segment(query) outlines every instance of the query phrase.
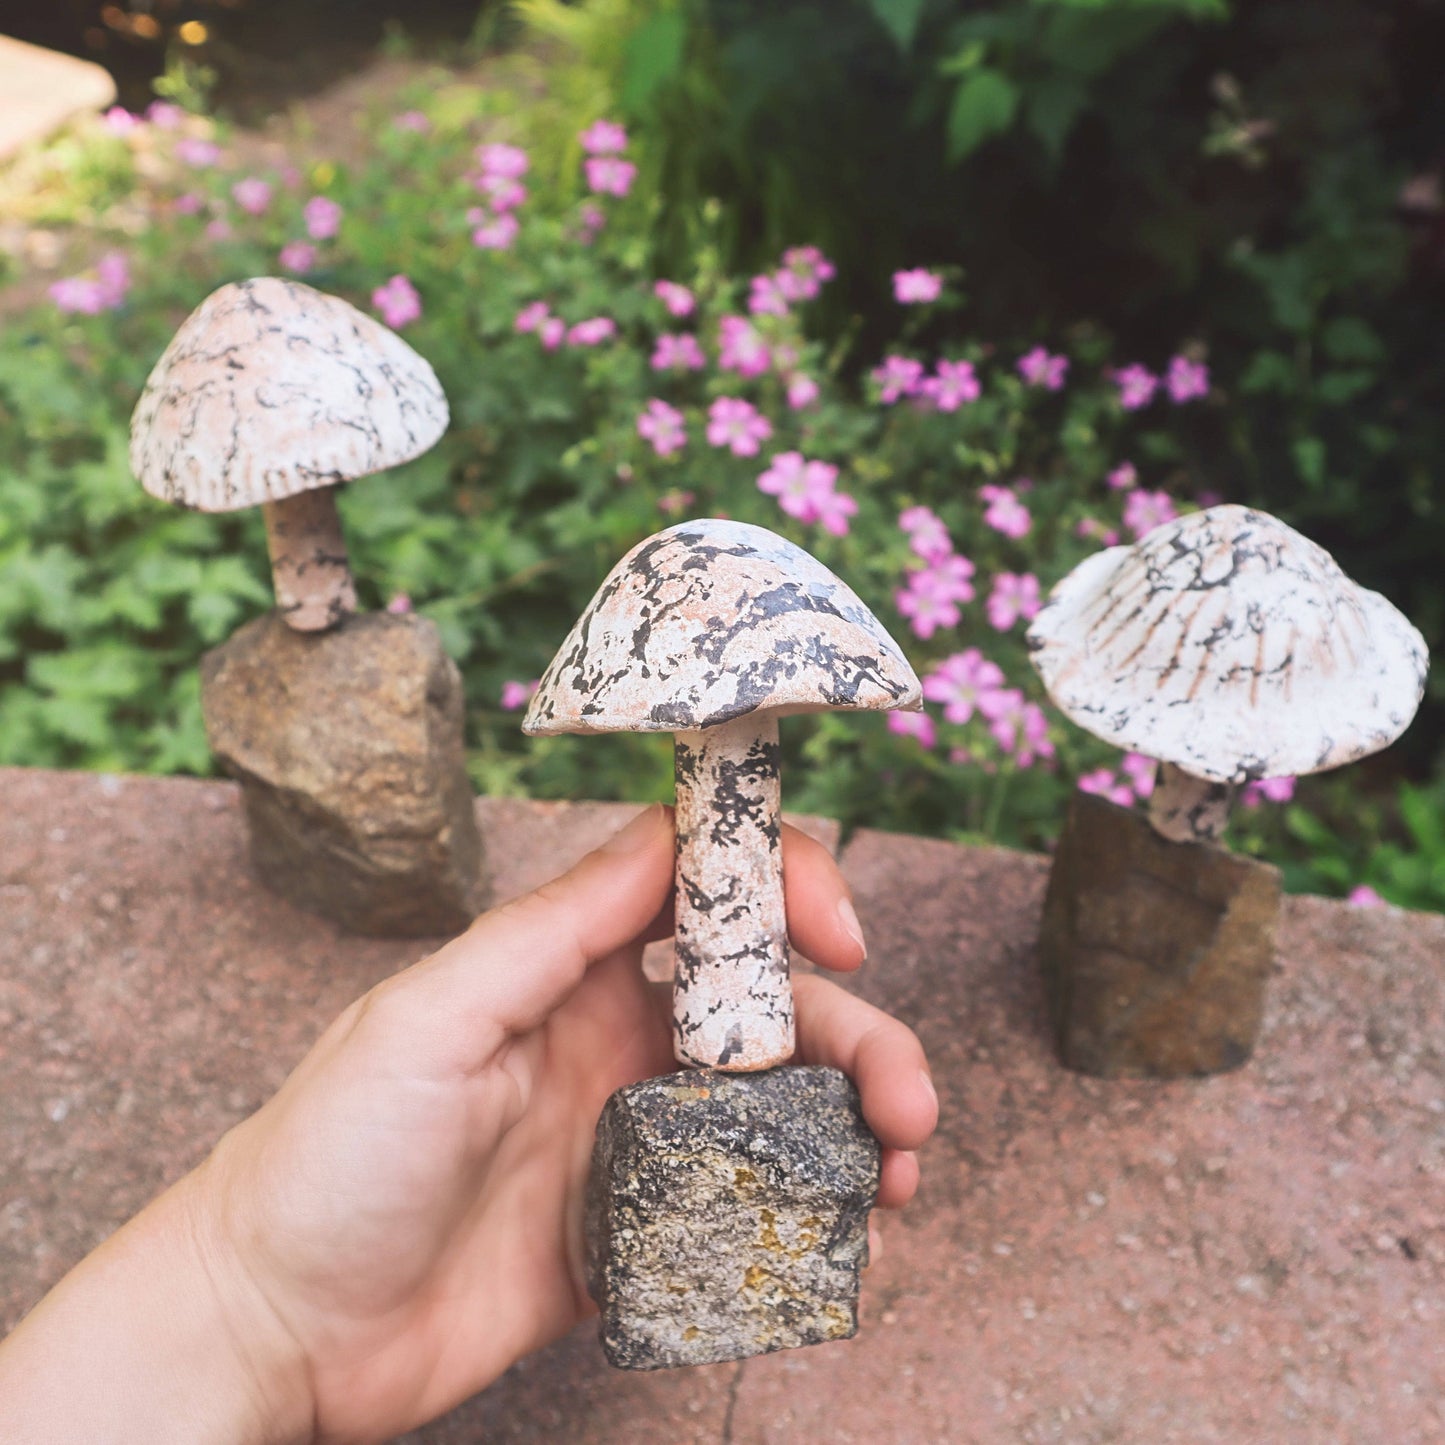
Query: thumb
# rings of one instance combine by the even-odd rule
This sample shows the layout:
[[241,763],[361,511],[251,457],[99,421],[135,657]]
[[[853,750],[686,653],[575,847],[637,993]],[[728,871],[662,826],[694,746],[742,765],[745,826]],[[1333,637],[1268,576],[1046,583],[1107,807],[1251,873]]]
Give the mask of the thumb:
[[674,830],[672,811],[655,803],[568,872],[532,892],[481,915],[464,934],[393,980],[398,993],[404,994],[408,1019],[433,1032],[434,1063],[465,1069],[490,1056],[510,1035],[522,1034],[540,1025],[580,984],[589,966],[638,938],[666,904],[673,884]]

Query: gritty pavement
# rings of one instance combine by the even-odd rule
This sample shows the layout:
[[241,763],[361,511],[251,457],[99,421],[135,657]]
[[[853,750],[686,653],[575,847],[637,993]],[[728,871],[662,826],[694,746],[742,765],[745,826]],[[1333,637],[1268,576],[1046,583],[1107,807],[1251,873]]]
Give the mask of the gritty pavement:
[[[1065,1073],[1049,1054],[1033,953],[1046,859],[863,831],[841,853],[872,952],[854,987],[916,1027],[929,1051],[944,1111],[915,1204],[883,1221],[884,1255],[864,1276],[862,1330],[857,1339],[730,1364],[637,1375],[606,1366],[590,1320],[408,1443],[466,1445],[479,1440],[594,1445],[1067,1442],[1071,1445],[1439,1445],[1445,1422],[1445,918],[1288,899],[1260,1045],[1243,1071],[1199,1082],[1110,1082]],[[60,1275],[265,1099],[346,1001],[429,950],[427,942],[352,939],[265,893],[247,872],[239,795],[230,784],[0,769],[0,1329],[9,1329]],[[628,806],[479,801],[499,897],[548,878],[627,819]]]

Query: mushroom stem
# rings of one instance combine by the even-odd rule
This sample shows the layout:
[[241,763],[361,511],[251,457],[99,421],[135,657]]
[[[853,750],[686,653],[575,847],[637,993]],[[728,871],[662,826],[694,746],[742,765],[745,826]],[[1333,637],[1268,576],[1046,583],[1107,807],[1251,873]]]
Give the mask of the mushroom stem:
[[1198,778],[1167,762],[1160,762],[1156,782],[1149,800],[1148,818],[1155,831],[1168,840],[1176,842],[1215,842],[1223,835],[1235,791],[1234,786]]
[[318,632],[330,629],[356,610],[356,597],[335,500],[335,487],[326,487],[263,504],[278,610],[290,627],[303,632]]
[[675,734],[677,873],[673,1012],[675,1053],[680,1062],[733,1072],[758,1071],[787,1061],[794,1052],[794,1025],[782,876],[778,726],[776,716],[752,714],[736,721]]

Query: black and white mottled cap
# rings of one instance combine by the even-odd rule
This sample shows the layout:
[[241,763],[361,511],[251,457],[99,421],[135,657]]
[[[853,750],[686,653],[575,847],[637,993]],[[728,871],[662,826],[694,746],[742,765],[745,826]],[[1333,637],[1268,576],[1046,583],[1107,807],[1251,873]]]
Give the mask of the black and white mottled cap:
[[238,510],[358,478],[410,460],[434,446],[449,422],[446,399],[430,365],[394,333],[346,302],[295,281],[264,277],[226,285],[210,295],[182,325],[151,372],[131,421],[130,464],[146,491],[165,500],[211,513]]
[[546,671],[523,722],[524,732],[539,735],[573,732],[685,731],[714,726],[762,709],[783,713],[844,709],[920,708],[920,682],[895,642],[851,589],[809,554],[766,528],[727,520],[705,519],[676,524],[635,546],[609,574]]
[[1197,778],[1226,783],[1328,770],[1382,749],[1407,728],[1423,694],[1429,655],[1422,636],[1388,600],[1351,582],[1325,550],[1265,512],[1223,504],[1154,529],[1133,546],[1109,548],[1088,558],[1056,586],[1027,633],[1033,662],[1055,704],[1073,721],[1108,742],[1169,762]]

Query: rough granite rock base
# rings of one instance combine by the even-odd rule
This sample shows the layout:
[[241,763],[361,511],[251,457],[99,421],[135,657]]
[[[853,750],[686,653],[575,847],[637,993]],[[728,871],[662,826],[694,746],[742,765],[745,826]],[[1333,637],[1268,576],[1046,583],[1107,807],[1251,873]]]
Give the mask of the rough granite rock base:
[[771,1351],[849,1338],[858,1330],[859,1269],[868,1261],[867,1221],[879,1183],[880,1149],[863,1119],[855,1086],[837,1069],[809,1065],[741,1075],[705,1070],[681,1072],[637,1083],[611,1095],[599,1123],[589,1184],[586,1227],[589,1287],[601,1310],[600,1340],[612,1366],[637,1370],[737,1360]]
[[291,902],[334,921],[350,932],[374,936],[435,936],[463,930],[484,904],[481,845],[464,764],[461,677],[428,619],[380,613],[353,615],[335,630],[300,634],[273,612],[248,624],[202,659],[202,704],[210,746],[225,769],[243,784],[253,866],[266,884]]
[[1038,948],[1059,1057],[1070,1068],[1093,1075],[1167,1078],[1213,1074],[1237,1068],[1249,1058],[1260,1028],[1267,980],[1272,967],[1281,888],[1278,869],[1210,844],[1168,842],[1155,833],[1144,817],[1093,795],[1075,792],[1057,849],[1044,905]]

